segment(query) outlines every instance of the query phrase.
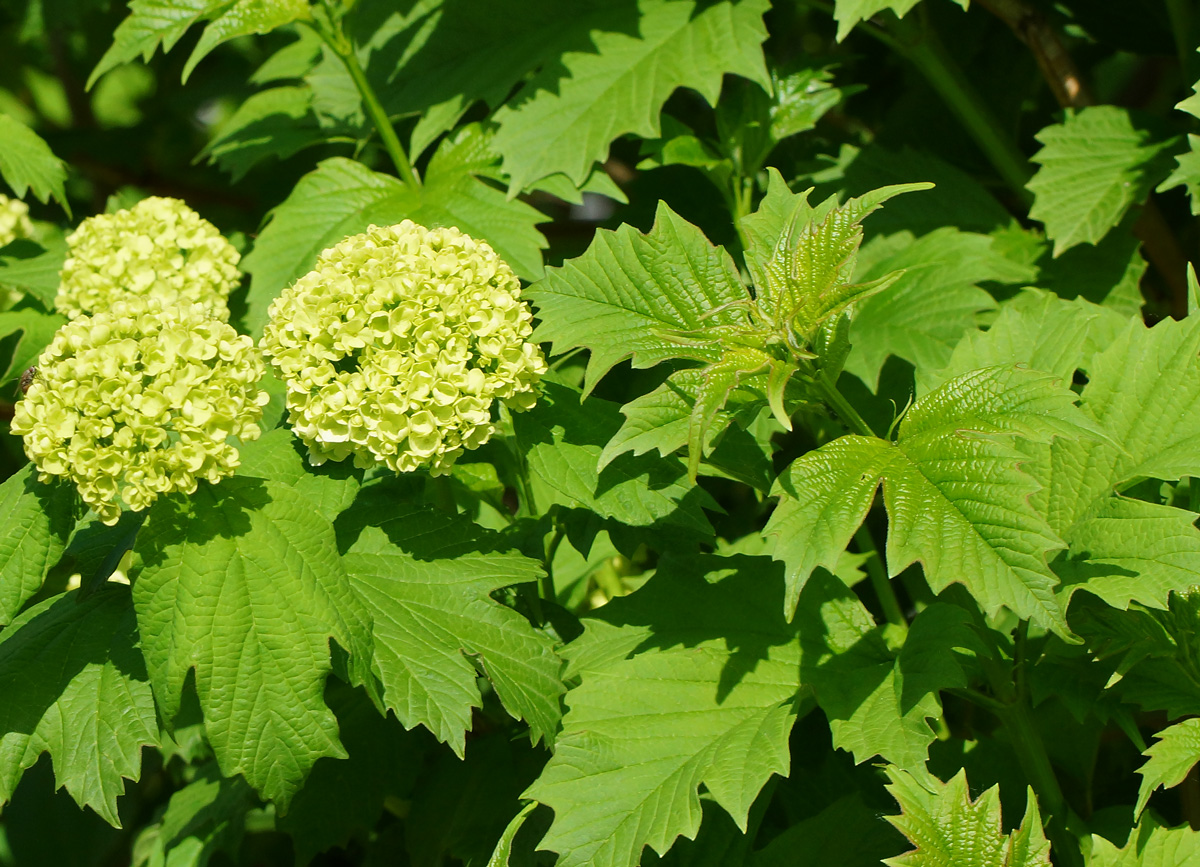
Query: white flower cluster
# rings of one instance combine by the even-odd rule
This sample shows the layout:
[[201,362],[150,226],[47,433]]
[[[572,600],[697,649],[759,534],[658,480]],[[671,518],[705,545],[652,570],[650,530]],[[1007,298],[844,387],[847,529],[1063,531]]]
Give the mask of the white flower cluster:
[[0,194],[0,248],[18,239],[31,237],[33,231],[33,224],[28,216],[29,208],[24,202]]
[[532,314],[521,300],[518,279],[490,246],[452,228],[428,229],[407,220],[395,226],[373,227],[323,252],[312,271],[283,292],[270,307],[270,321],[259,344],[286,384],[291,425],[308,447],[312,465],[353,456],[357,466],[368,467],[380,462],[401,473],[427,466],[433,475],[446,473],[461,453],[485,443],[493,433],[492,406],[497,398],[518,411],[536,402],[535,385],[547,368],[539,347],[529,341]]
[[153,298],[129,294],[104,311],[77,318],[60,329],[41,357],[24,399],[17,403],[10,430],[24,437],[25,448],[44,482],[54,475],[74,480],[83,498],[108,525],[117,522],[121,512],[118,497],[135,511],[146,508],[161,494],[172,491],[194,492],[199,478],[215,483],[238,467],[238,451],[227,439],[251,440],[260,436],[258,423],[268,396],[256,388],[264,367],[250,339],[214,317],[203,305],[183,304],[165,308]]
[[60,287],[54,305],[69,318],[109,309],[117,300],[130,294],[147,295],[157,299],[163,307],[179,304],[199,303],[220,319],[228,319],[227,297],[241,279],[238,251],[208,222],[178,199],[151,197],[126,210],[89,217],[68,238],[68,254],[60,274]]

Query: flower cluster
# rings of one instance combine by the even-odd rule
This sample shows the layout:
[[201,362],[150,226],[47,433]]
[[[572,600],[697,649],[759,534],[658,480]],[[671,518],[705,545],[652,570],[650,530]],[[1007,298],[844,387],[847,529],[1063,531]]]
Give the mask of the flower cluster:
[[462,452],[482,445],[492,434],[491,408],[495,398],[520,411],[536,402],[535,385],[547,368],[538,346],[527,341],[532,330],[530,312],[519,296],[519,281],[491,247],[452,228],[427,229],[406,220],[396,226],[371,228],[323,252],[313,269],[273,302],[261,347],[286,383],[290,423],[308,447],[312,465],[353,456],[357,466],[366,468],[380,461],[399,473],[427,466],[434,475],[444,474]]
[[70,318],[109,309],[119,298],[132,294],[154,296],[165,308],[175,304],[199,303],[222,320],[229,318],[225,299],[240,280],[239,254],[214,226],[177,199],[153,197],[145,199],[131,209],[86,218],[68,238],[69,251],[60,275],[61,282],[54,306]]
[[0,248],[18,239],[30,237],[33,231],[33,226],[28,216],[28,206],[23,202],[0,194]]
[[37,373],[15,410],[10,430],[24,437],[26,451],[44,480],[60,475],[75,481],[83,498],[108,525],[116,522],[121,512],[118,496],[134,511],[146,508],[161,494],[173,491],[194,492],[201,477],[215,483],[238,467],[238,451],[227,439],[257,439],[262,408],[269,398],[256,387],[264,368],[250,338],[239,334],[200,305],[186,304],[165,307],[150,297],[129,295],[93,316],[80,316],[62,327],[38,360]]

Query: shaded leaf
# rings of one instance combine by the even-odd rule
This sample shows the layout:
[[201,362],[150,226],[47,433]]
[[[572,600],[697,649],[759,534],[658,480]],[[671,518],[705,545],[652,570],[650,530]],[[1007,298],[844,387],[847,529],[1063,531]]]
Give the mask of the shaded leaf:
[[1200,758],[1200,719],[1192,718],[1162,729],[1156,736],[1160,739],[1146,750],[1147,762],[1138,770],[1142,777],[1134,815],[1140,815],[1153,792],[1161,786],[1167,788],[1179,785]]
[[71,485],[57,483],[45,484],[37,481],[37,471],[28,463],[0,484],[0,525],[6,529],[0,539],[0,627],[8,625],[29,599],[40,589],[47,574],[60,558],[75,524],[74,518],[76,495]]
[[47,202],[52,195],[70,214],[64,191],[66,168],[63,162],[55,156],[45,141],[32,130],[11,116],[0,114],[0,175],[13,191],[18,199],[23,198],[28,190],[41,202]]

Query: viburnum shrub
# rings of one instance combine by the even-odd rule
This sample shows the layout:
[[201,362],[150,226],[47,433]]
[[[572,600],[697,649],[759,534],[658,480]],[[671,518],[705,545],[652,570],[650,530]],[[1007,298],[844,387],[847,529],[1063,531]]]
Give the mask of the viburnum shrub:
[[0,865],[394,865],[769,867],[779,864],[1160,867],[1200,864],[1200,285],[1192,268],[1200,209],[1200,12],[1190,0],[872,0],[445,0],[400,4],[321,0],[133,0],[129,3],[0,0],[0,414],[8,426],[0,468]]

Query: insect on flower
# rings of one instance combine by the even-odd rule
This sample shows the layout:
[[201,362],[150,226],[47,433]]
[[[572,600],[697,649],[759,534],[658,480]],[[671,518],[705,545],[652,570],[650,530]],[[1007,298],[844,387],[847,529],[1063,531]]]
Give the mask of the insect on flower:
[[20,376],[18,385],[22,394],[26,393],[37,377],[38,373],[38,366],[31,366],[24,371]]

